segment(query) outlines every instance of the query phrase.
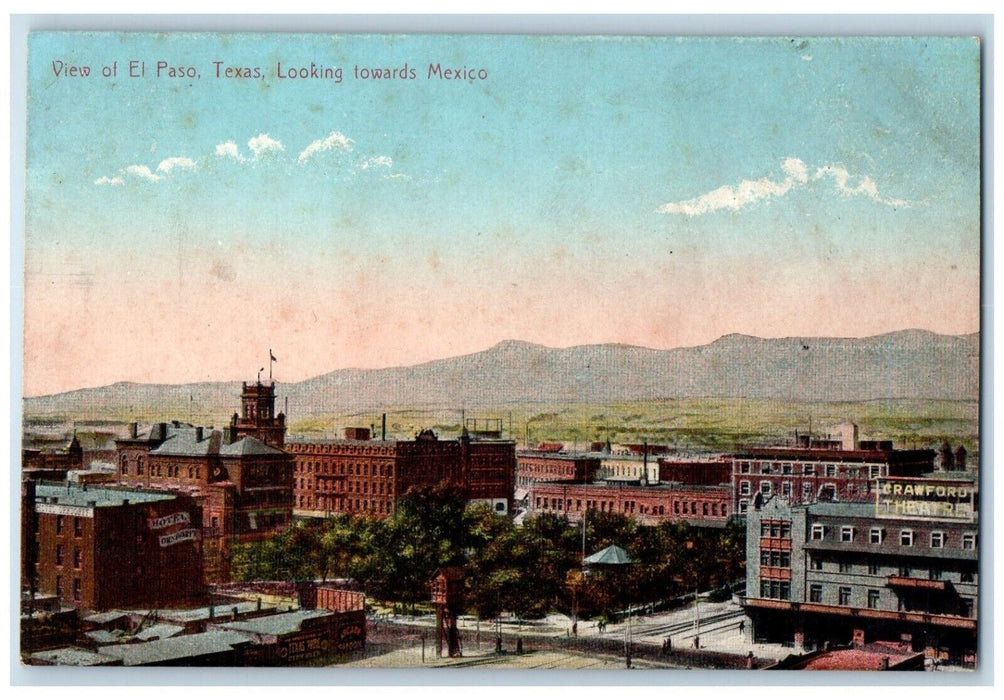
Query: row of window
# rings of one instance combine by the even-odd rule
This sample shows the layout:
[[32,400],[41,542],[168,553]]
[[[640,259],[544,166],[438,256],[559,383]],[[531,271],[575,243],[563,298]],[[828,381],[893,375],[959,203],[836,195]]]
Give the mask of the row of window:
[[[81,551],[79,548],[73,548],[72,563],[73,568],[77,569],[81,568],[83,559]],[[55,565],[60,566],[64,566],[64,548],[61,544],[56,546],[55,553]]]
[[[931,531],[929,535],[929,546],[934,549],[939,549],[948,546],[950,540],[947,533],[943,531]],[[918,542],[918,533],[911,529],[900,529],[899,534],[899,546],[912,547]],[[883,543],[886,538],[886,529],[879,527],[870,527],[868,533],[868,543],[877,545]],[[855,542],[858,535],[856,527],[849,525],[840,526],[840,541],[847,543]],[[975,550],[977,546],[977,533],[968,532],[961,535],[959,546],[965,550]],[[824,540],[827,527],[823,524],[817,523],[811,526],[811,540]]]
[[[320,481],[317,490],[323,492],[371,493],[381,495],[392,493],[391,485],[382,481],[374,483],[371,490],[370,482],[366,481],[358,482],[353,481],[341,482],[341,485],[345,488],[339,488],[339,484],[333,484],[329,481]],[[313,489],[313,484],[303,478],[299,478],[299,491],[306,491]]]
[[[801,498],[803,502],[812,500],[813,495],[814,483],[804,482],[801,489]],[[785,481],[780,484],[780,496],[790,500],[793,495],[793,482]],[[765,498],[773,494],[773,482],[764,480],[759,483],[759,492]],[[752,496],[752,483],[743,479],[739,484],[739,496]],[[836,483],[823,483],[819,488],[820,494],[826,489],[834,494],[838,493]],[[858,485],[852,482],[847,484],[845,489],[848,494],[857,493]],[[862,483],[863,493],[871,494],[871,482]]]
[[[159,464],[150,467],[150,476],[164,476],[178,478],[181,474],[181,467],[177,465],[168,465],[165,467]],[[190,466],[187,469],[187,477],[190,479],[201,479],[201,468]],[[124,475],[128,475],[128,462],[126,454],[120,457],[120,472]],[[136,463],[135,474],[141,476],[144,472],[143,457],[138,457]]]
[[[74,578],[72,584],[73,600],[79,602],[82,597],[81,593],[82,591],[81,580],[78,578]],[[62,598],[63,594],[63,577],[58,575],[56,577],[56,594],[58,598]]]
[[761,565],[779,568],[791,569],[791,554],[790,550],[769,550],[765,549],[761,551]]
[[[673,501],[673,513],[685,515],[700,515],[712,517],[726,517],[728,513],[728,508],[726,504],[691,501]],[[538,509],[547,509],[559,511],[572,510],[572,499],[551,498],[536,496],[534,506]],[[633,513],[638,512],[642,514],[665,515],[666,505],[651,506],[639,505],[634,501],[629,500],[623,502],[622,510],[626,513]],[[585,500],[586,510],[597,510],[601,512],[616,512],[616,501],[605,501]],[[580,512],[583,508],[583,500],[575,499],[575,510]]]
[[356,463],[352,464],[338,463],[334,469],[329,463],[322,466],[320,462],[306,462],[296,461],[296,471],[303,473],[321,473],[333,475],[382,476],[392,476],[392,464],[382,464]]
[[770,474],[814,476],[818,473],[827,477],[844,476],[851,478],[864,478],[865,474],[871,479],[887,475],[887,466],[879,464],[847,466],[834,464],[780,462],[762,461],[764,462],[738,461],[738,470],[740,474]]
[[[65,527],[65,516],[57,514],[55,524],[55,535],[62,535]],[[78,517],[73,517],[73,531],[74,537],[82,537],[83,533],[82,526],[82,520]]]
[[391,501],[351,499],[339,499],[336,507],[334,507],[334,499],[319,498],[315,496],[309,496],[305,497],[301,495],[298,499],[298,508],[322,509],[340,512],[362,510],[385,515],[391,513]]
[[768,537],[786,539],[791,539],[791,521],[785,520],[763,520],[761,523],[761,537]]
[[[896,567],[883,567],[879,561],[873,560],[867,560],[862,563],[845,558],[836,559],[837,569],[840,573],[847,573],[851,574],[860,573],[860,568],[865,567],[869,575],[878,576],[891,575],[894,571],[897,576],[908,578],[917,578],[919,574],[923,574],[930,580],[944,580],[945,572],[939,568],[918,569],[908,564],[901,564]],[[971,583],[975,581],[976,570],[975,565],[964,565],[960,570],[959,582],[964,583]],[[833,563],[818,557],[811,557],[809,561],[810,571],[823,571],[828,569],[827,564]]]

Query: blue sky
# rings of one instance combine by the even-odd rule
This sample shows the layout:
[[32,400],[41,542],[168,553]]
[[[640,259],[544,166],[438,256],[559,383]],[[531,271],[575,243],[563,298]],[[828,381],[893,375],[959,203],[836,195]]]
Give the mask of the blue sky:
[[[559,346],[610,341],[660,347],[700,344],[732,331],[760,335],[869,335],[913,326],[954,334],[979,330],[979,48],[972,39],[691,39],[402,36],[36,34],[30,41],[26,247],[25,390],[28,395],[125,379],[169,382],[236,378],[257,370],[261,355],[273,346],[289,381],[341,367],[405,364],[481,349],[507,337]],[[311,65],[343,69],[343,80],[277,80],[275,67]],[[353,78],[353,67],[401,68],[414,68],[416,80],[364,81]],[[427,80],[428,64],[488,71],[485,81]],[[214,63],[261,68],[265,79],[216,79]],[[153,78],[157,60],[197,68],[199,79]],[[53,60],[92,67],[89,78],[55,77]],[[125,78],[129,60],[145,60],[147,78]],[[99,76],[115,60],[117,78]]]

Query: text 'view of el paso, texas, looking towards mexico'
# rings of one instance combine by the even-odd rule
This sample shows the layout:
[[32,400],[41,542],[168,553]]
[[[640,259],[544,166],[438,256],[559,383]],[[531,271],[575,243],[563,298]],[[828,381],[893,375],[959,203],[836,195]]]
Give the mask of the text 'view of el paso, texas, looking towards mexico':
[[567,669],[775,669],[965,671],[978,666],[980,466],[980,44],[975,38],[723,38],[37,32],[29,35],[24,293],[20,652],[29,666],[285,666]]

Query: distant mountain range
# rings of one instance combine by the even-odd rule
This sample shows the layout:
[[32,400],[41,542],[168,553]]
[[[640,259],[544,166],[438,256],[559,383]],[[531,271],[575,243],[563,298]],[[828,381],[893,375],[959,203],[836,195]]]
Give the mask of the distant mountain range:
[[[481,352],[411,366],[369,370],[343,369],[295,383],[277,385],[277,411],[288,395],[291,416],[298,418],[348,410],[417,407],[471,407],[528,404],[580,403],[599,404],[631,400],[709,397],[735,397],[784,400],[855,401],[877,399],[924,399],[977,400],[979,396],[979,334],[948,336],[920,330],[906,330],[865,338],[835,338],[821,337],[769,339],[733,334],[702,346],[662,350],[615,344],[552,348],[520,341],[504,341]],[[25,399],[26,414],[153,412],[183,418],[193,403],[201,414],[228,415],[239,407],[240,383],[226,382],[171,385],[124,383]]]

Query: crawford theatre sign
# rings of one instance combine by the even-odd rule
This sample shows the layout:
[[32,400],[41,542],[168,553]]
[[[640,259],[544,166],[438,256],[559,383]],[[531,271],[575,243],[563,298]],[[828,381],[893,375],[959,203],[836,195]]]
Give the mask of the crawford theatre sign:
[[876,518],[883,518],[934,520],[952,520],[970,522],[975,519],[975,483],[963,480],[895,478],[889,477],[876,479]]

